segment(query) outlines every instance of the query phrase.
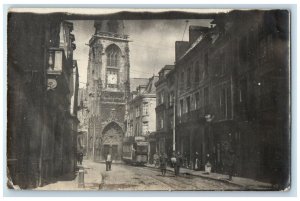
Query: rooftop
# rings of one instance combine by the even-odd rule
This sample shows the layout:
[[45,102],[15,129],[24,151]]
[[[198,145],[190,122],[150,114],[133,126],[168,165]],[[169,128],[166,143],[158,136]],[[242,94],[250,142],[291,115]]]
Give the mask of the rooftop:
[[136,88],[141,85],[147,85],[149,81],[149,78],[130,78],[130,90],[131,92],[136,91]]

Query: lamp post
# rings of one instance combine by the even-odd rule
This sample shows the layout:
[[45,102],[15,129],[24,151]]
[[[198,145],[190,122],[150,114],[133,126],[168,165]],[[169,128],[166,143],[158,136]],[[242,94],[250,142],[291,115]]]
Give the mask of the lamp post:
[[173,98],[173,151],[175,154],[176,148],[176,142],[175,138],[176,134],[175,129],[176,125],[175,124],[176,112],[175,114],[176,110],[175,101],[175,95]]
[[[211,137],[210,139],[211,131],[211,123],[214,117],[214,116],[210,114],[206,114],[205,116],[206,122],[207,122],[209,127],[208,128],[208,137],[207,135],[208,141],[208,151],[210,151],[210,143],[211,139],[210,141]],[[207,157],[207,163],[205,165],[205,171],[208,175],[211,171],[211,168],[212,166],[210,162],[210,156],[212,155],[208,154],[206,155]]]
[[96,121],[95,123],[96,120],[94,114],[92,118],[93,120],[93,148],[92,146],[93,150],[93,162],[95,159],[95,137],[96,133],[95,135],[96,130],[95,125],[96,127]]
[[210,114],[206,114],[205,117],[206,121],[208,124],[208,146],[210,149],[210,142],[211,128],[211,123],[214,117],[214,116]]

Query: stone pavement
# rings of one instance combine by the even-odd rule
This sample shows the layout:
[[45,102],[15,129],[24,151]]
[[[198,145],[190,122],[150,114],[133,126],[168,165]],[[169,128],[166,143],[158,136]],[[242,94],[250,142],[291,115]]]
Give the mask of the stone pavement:
[[[224,182],[239,186],[240,187],[245,190],[272,190],[272,185],[268,183],[262,182],[252,179],[240,177],[236,177],[234,176],[233,175],[232,180],[228,180],[228,175],[221,174],[217,173],[210,173],[208,174],[204,171],[197,171],[185,168],[180,168],[180,173],[183,174],[187,174],[213,180]],[[155,165],[146,164],[147,167],[152,168],[158,168],[154,166]],[[166,167],[168,171],[174,172],[174,169],[170,167]]]
[[[85,186],[81,188],[78,187],[78,172],[76,173],[76,177],[71,177],[67,175],[67,176],[61,178],[57,178],[55,182],[46,185],[42,187],[39,187],[33,190],[72,190],[70,191],[77,190],[98,190],[103,184],[103,176],[105,176],[105,163],[93,162],[89,160],[84,160],[82,166],[84,169],[85,174],[84,175],[84,180]],[[241,190],[272,190],[272,185],[270,184],[247,178],[237,177],[232,177],[231,181],[228,180],[228,175],[213,173],[207,174],[203,171],[196,171],[184,168],[180,168],[180,174],[187,174],[203,178],[232,184],[237,186],[241,188]],[[158,169],[153,165],[146,164],[146,167],[151,168]],[[174,169],[170,167],[166,167],[169,172],[174,172]]]
[[99,190],[99,188],[102,182],[102,176],[101,172],[103,172],[105,167],[105,165],[100,163],[96,163],[89,160],[84,160],[83,163],[82,167],[84,168],[84,180],[85,186],[81,188],[78,187],[78,171],[76,174],[76,178],[70,179],[66,179],[69,177],[67,176],[60,178],[58,178],[57,181],[46,185],[42,187],[39,187],[33,190],[72,190],[70,191],[77,190]]

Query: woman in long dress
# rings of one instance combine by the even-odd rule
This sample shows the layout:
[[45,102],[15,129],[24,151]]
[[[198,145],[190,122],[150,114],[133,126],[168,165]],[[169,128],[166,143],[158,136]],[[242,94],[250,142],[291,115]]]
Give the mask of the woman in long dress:
[[196,171],[200,170],[200,161],[198,152],[196,152],[195,155],[195,162],[194,160],[195,164],[194,162],[195,166],[194,168]]

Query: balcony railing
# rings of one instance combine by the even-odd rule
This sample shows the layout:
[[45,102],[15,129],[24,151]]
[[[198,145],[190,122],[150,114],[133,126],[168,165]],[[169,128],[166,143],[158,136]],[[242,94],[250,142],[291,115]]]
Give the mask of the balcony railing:
[[121,103],[125,101],[125,99],[123,98],[116,98],[106,97],[102,97],[101,100],[105,102],[117,102]]
[[206,113],[204,111],[209,109],[205,109],[204,107],[202,108],[200,108],[196,110],[193,110],[187,113],[182,114],[181,116],[177,117],[176,122],[177,123],[184,123],[193,122],[197,121],[197,122],[206,120],[205,119],[205,115]]

